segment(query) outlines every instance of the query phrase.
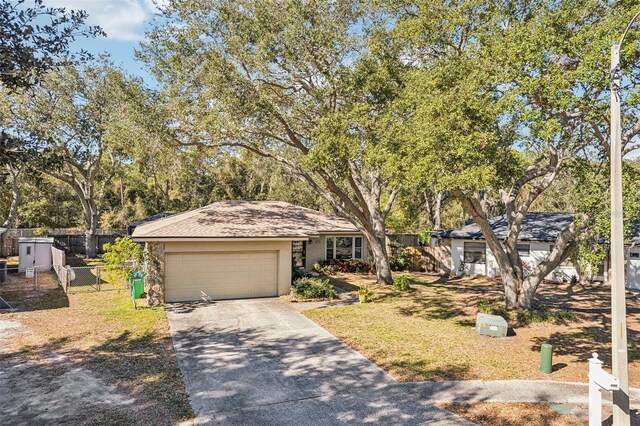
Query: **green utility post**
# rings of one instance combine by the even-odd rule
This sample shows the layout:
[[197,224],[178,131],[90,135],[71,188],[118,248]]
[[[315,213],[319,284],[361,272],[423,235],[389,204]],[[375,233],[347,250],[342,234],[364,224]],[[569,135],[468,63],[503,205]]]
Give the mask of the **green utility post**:
[[541,345],[541,362],[540,369],[543,373],[548,374],[552,373],[552,367],[553,347],[551,344],[545,343]]

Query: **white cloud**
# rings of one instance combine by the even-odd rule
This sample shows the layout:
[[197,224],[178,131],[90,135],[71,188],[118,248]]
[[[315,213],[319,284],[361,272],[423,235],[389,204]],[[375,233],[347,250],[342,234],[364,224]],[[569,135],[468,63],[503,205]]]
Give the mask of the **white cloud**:
[[[85,10],[89,15],[87,23],[91,25],[99,25],[107,34],[107,38],[114,40],[125,41],[138,41],[143,37],[144,27],[145,23],[157,10],[152,0],[45,0],[45,5],[64,7],[68,9],[80,10]],[[166,0],[160,0],[158,3],[162,5]]]
[[152,10],[162,9],[168,5],[170,1],[171,0],[145,0],[148,9],[154,11]]

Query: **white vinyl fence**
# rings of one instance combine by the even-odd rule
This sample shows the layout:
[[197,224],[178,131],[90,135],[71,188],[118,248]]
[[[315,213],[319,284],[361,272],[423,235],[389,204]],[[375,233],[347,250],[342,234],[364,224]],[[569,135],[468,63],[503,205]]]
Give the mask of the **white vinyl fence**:
[[66,267],[66,255],[64,251],[56,248],[52,246],[52,263],[53,269],[58,277],[60,284],[66,293],[68,293],[69,287],[69,282],[68,271]]

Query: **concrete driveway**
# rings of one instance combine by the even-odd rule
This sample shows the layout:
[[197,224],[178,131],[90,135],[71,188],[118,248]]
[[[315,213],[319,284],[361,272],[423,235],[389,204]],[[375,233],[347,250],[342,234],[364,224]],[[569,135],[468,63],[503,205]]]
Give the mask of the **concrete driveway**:
[[472,424],[432,404],[421,402],[420,394],[411,392],[374,364],[289,306],[278,299],[255,299],[217,302],[209,305],[187,304],[169,304],[168,317],[175,348],[191,403],[197,415],[196,424],[278,425],[320,425],[373,423],[392,424]]

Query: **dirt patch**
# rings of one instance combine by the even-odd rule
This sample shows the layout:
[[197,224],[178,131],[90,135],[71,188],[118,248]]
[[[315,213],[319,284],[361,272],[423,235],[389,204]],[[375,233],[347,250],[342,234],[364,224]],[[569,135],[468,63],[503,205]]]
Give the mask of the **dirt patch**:
[[0,388],[6,391],[0,393],[0,418],[9,423],[16,424],[66,423],[82,422],[94,409],[104,411],[105,407],[114,415],[125,417],[124,411],[119,414],[120,410],[135,403],[135,400],[129,397],[88,370],[77,368],[68,369],[59,365],[45,365],[34,362],[17,363],[11,362],[0,362]]
[[148,425],[173,425],[193,417],[173,348],[163,308],[134,308],[128,291],[116,290],[63,295],[69,306],[53,309],[46,298],[31,306],[31,310],[0,314],[0,318],[13,335],[0,341],[0,387],[3,391],[0,418],[12,419],[11,424],[35,424]]
[[[0,340],[24,334],[29,334],[30,330],[17,321],[12,321],[0,320]],[[0,353],[2,353],[2,348],[0,348]],[[4,348],[6,345],[3,345]]]

